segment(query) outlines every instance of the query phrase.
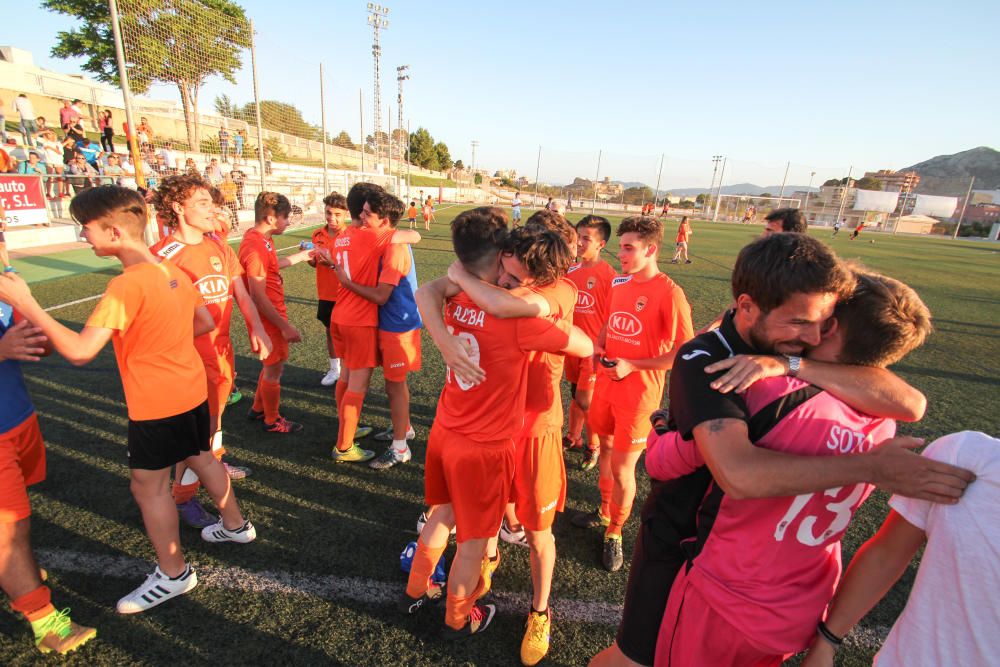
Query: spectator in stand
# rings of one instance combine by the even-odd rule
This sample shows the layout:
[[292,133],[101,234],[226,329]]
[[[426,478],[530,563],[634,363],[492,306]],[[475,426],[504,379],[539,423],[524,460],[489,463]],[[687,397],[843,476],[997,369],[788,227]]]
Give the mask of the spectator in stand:
[[73,188],[75,193],[77,194],[86,188],[95,186],[99,175],[97,170],[90,164],[82,153],[76,152],[70,164],[67,165],[66,172],[70,184]]
[[[62,147],[53,130],[47,129],[43,134],[40,141],[44,156],[46,169],[48,174],[46,194],[51,199],[65,197],[65,182],[62,177],[64,166],[64,157],[62,153]],[[58,187],[58,196],[54,193]]]
[[60,126],[64,131],[76,125],[80,119],[80,115],[72,105],[71,100],[63,100],[63,107],[59,109],[60,117]]
[[113,138],[114,134],[112,122],[112,112],[106,109],[99,114],[98,124],[101,135],[101,145],[103,150],[109,153],[114,153]]
[[[237,187],[232,178],[231,173],[227,173],[217,187],[223,196],[225,205],[230,214],[232,228],[238,228],[237,197]],[[212,162],[216,162],[213,158]]]
[[200,176],[198,168],[193,158],[188,157],[185,162],[184,172],[190,175]]
[[154,134],[153,130],[146,117],[141,117],[140,122],[137,128],[137,138],[140,144],[152,144],[155,135]]
[[0,143],[6,144],[7,138],[5,115],[5,107],[4,102],[0,98]]
[[29,146],[33,146],[33,139],[34,135],[38,130],[36,119],[37,118],[31,102],[23,92],[14,100],[13,106],[20,115],[20,123],[19,127],[24,140],[24,145]]
[[39,115],[36,119],[36,131],[33,136],[33,141],[36,146],[41,147],[40,141],[41,141],[43,135],[50,130],[46,123],[46,119]]
[[43,179],[44,184],[47,172],[39,154],[34,151],[28,151],[27,160],[20,163],[18,171],[21,175],[38,176]]
[[246,174],[242,170],[235,159],[230,174],[230,175],[237,188],[237,200],[239,209],[245,208],[244,199],[246,178]]
[[229,143],[230,135],[224,126],[219,130],[218,134],[221,158],[224,163],[228,163]]
[[102,184],[107,184],[120,185],[122,176],[124,175],[124,171],[121,165],[121,160],[117,154],[113,153],[107,156],[107,163],[103,168],[103,174],[105,178],[102,179]]
[[238,160],[242,158],[245,141],[245,137],[244,130],[237,130],[233,138],[234,144],[234,163]]
[[269,147],[265,147],[263,152],[264,157],[265,175],[272,175],[272,166],[271,166],[273,155]]
[[168,174],[174,173],[177,167],[176,157],[172,146],[172,142],[166,141],[159,154],[158,164],[162,164],[162,169]]
[[216,158],[212,158],[205,169],[205,177],[211,185],[218,187],[223,180],[223,174]]
[[77,142],[77,151],[83,154],[87,161],[96,171],[100,169],[104,155],[99,144],[89,139],[84,139]]

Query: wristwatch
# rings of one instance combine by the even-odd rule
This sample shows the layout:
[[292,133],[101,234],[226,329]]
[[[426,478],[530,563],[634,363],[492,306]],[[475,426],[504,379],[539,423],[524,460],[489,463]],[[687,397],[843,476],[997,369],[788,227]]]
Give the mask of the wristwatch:
[[796,377],[800,371],[802,359],[799,356],[785,355],[788,362],[788,375],[792,377]]

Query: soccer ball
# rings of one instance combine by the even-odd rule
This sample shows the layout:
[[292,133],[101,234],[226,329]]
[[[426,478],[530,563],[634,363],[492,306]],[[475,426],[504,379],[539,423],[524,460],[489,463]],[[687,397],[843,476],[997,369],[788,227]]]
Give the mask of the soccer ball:
[[[400,566],[403,572],[408,573],[410,572],[417,545],[416,542],[409,542],[400,555]],[[432,582],[436,584],[441,584],[447,580],[447,575],[445,570],[446,562],[445,557],[443,553],[431,577]]]

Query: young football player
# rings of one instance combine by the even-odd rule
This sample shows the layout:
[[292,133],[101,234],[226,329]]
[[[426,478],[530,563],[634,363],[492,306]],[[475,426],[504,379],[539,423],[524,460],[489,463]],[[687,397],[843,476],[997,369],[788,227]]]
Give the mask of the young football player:
[[41,329],[57,351],[75,365],[87,364],[111,340],[114,346],[128,409],[128,453],[132,492],[141,511],[146,529],[159,561],[153,573],[134,591],[117,602],[117,611],[124,614],[141,612],[193,589],[198,581],[193,569],[185,562],[180,546],[177,512],[170,491],[170,469],[184,460],[197,474],[222,515],[218,522],[201,530],[204,541],[250,543],[256,536],[255,528],[241,513],[224,468],[209,450],[210,424],[205,369],[193,339],[215,329],[215,323],[186,273],[151,253],[142,239],[147,220],[146,203],[136,191],[110,185],[84,190],[70,204],[70,215],[83,226],[83,236],[99,256],[114,256],[122,262],[124,272],[111,280],[83,330],[79,334],[54,321],[33,298],[27,284],[17,276],[2,276],[0,296]]
[[337,193],[332,193],[323,199],[326,224],[314,231],[312,238],[315,254],[309,263],[316,268],[317,306],[317,319],[324,325],[329,359],[329,369],[320,382],[322,386],[333,386],[340,377],[341,362],[335,351],[331,334],[331,317],[340,288],[340,283],[331,261],[335,241],[350,218],[345,197]]
[[280,380],[289,351],[288,344],[301,342],[302,338],[298,330],[288,321],[280,270],[310,259],[314,251],[306,250],[279,259],[274,246],[273,236],[282,234],[289,225],[292,206],[286,196],[274,192],[260,192],[255,203],[255,227],[246,232],[239,248],[239,259],[244,271],[244,282],[262,318],[265,332],[272,342],[271,353],[264,359],[253,404],[248,414],[250,420],[262,420],[263,431],[271,433],[299,433],[303,428],[301,424],[286,419],[280,415]]

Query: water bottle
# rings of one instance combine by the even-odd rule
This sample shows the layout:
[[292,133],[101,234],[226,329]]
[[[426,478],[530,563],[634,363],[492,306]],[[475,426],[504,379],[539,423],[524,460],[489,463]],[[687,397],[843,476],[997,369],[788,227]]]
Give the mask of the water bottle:
[[314,250],[314,244],[309,241],[302,241],[299,245],[300,250]]

